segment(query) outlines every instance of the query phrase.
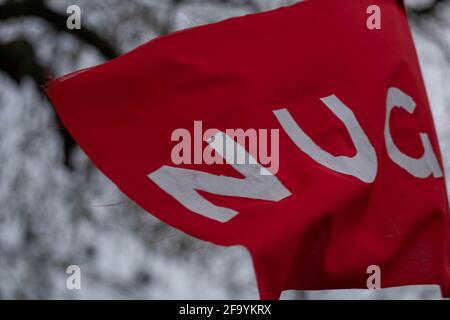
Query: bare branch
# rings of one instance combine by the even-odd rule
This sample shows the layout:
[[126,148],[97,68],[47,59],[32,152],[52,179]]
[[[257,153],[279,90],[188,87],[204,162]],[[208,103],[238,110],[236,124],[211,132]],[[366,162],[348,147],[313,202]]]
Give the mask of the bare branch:
[[22,17],[38,17],[45,20],[48,23],[56,30],[61,32],[65,32],[74,36],[97,49],[106,59],[111,59],[117,57],[118,53],[114,47],[109,44],[109,42],[102,38],[96,33],[85,27],[79,30],[69,30],[66,26],[66,21],[67,17],[64,15],[54,11],[47,7],[43,1],[27,0],[28,1],[16,2],[7,2],[0,6],[0,20],[4,20]]

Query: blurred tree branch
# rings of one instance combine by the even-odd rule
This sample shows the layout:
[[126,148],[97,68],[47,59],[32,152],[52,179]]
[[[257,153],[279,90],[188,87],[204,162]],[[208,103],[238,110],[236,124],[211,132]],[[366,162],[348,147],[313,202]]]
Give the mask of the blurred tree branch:
[[111,44],[96,33],[88,28],[84,27],[79,30],[69,30],[66,25],[67,16],[56,12],[47,7],[43,0],[28,0],[20,2],[14,1],[10,1],[0,6],[0,20],[4,20],[22,17],[37,17],[43,19],[52,26],[55,30],[73,35],[83,42],[92,46],[98,50],[106,59],[111,59],[118,56],[118,52]]
[[[8,1],[0,6],[0,20],[4,21],[24,17],[35,17],[43,19],[57,31],[67,33],[77,38],[83,42],[95,48],[106,59],[111,59],[118,56],[118,51],[110,43],[95,32],[85,27],[79,30],[69,30],[66,26],[66,16],[50,9],[43,0],[28,0],[24,1]],[[42,66],[36,57],[33,46],[26,39],[18,39],[8,43],[0,43],[0,70],[2,70],[18,83],[26,76],[30,76],[34,81],[38,89],[45,83],[51,72],[49,67]],[[58,131],[63,141],[64,155],[64,163],[68,169],[72,169],[70,158],[76,144],[70,134],[65,130]],[[59,119],[55,116],[57,122],[60,123]]]
[[43,83],[46,79],[46,68],[39,63],[36,57],[33,46],[25,39],[19,39],[6,43],[0,43],[0,55],[3,59],[0,59],[0,69],[2,70],[18,83],[26,76],[30,76],[38,85]]

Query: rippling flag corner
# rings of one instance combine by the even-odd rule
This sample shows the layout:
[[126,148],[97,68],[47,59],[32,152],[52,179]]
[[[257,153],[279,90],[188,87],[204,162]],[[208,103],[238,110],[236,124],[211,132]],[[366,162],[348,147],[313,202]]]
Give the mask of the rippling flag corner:
[[[172,226],[201,239],[225,246],[242,245],[248,249],[253,259],[260,296],[264,299],[277,299],[284,289],[310,290],[353,288],[367,288],[367,267],[378,266],[381,273],[381,287],[424,284],[440,285],[445,296],[450,296],[450,228],[448,202],[439,147],[416,53],[402,2],[393,0],[308,0],[295,5],[186,30],[156,39],[110,62],[65,76],[49,83],[47,92],[62,122],[96,166],[128,196],[146,210]],[[230,164],[174,164],[171,157],[173,145],[172,134],[178,128],[191,128],[196,121],[202,121],[204,128],[215,128],[222,132],[229,128],[279,129],[279,170],[274,174],[260,175],[265,169],[258,165],[238,166]],[[381,29],[367,29],[367,7],[377,5],[381,11]]]

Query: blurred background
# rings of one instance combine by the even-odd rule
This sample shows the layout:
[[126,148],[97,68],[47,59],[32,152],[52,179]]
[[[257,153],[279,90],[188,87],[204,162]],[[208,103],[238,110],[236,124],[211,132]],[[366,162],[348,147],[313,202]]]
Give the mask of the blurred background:
[[[298,2],[293,0],[30,0],[22,1],[0,0],[0,299],[253,299],[259,297],[249,255],[241,248],[221,248],[192,238],[162,223],[136,206],[94,167],[60,124],[41,89],[42,83],[51,75],[58,76],[111,59],[153,38],[176,30],[217,21],[228,17],[266,10]],[[446,172],[450,173],[450,36],[450,0],[413,0],[406,2],[444,157]],[[283,294],[283,299],[413,299],[440,299],[438,287],[426,286],[369,291],[365,290],[346,290],[311,292],[290,291]],[[77,264],[81,269],[81,290],[67,290],[66,285],[66,267]],[[69,30],[66,26],[68,5],[78,5],[81,9],[82,30]]]

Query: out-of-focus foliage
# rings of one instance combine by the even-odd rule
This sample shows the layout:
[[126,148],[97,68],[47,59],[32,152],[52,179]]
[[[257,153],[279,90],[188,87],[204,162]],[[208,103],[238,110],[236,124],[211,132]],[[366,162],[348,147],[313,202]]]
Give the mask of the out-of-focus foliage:
[[[40,92],[40,86],[49,75],[60,75],[104,61],[129,50],[153,38],[176,30],[221,20],[225,18],[269,9],[296,2],[291,0],[45,0],[0,1],[0,298],[225,298],[257,298],[257,291],[250,260],[242,248],[221,248],[194,239],[163,224],[137,207],[118,191],[115,186],[96,170],[59,123],[46,99]],[[407,2],[410,16],[439,134],[447,172],[450,172],[450,127],[445,119],[450,119],[450,91],[445,85],[449,80],[450,50],[450,5],[448,0],[420,0]],[[286,293],[285,298],[402,298],[434,298],[440,295],[434,286],[373,292],[363,291],[329,291],[317,293]],[[82,30],[70,31],[65,27],[66,8],[74,3],[82,9]],[[82,269],[82,291],[66,290],[66,268],[74,263]]]

